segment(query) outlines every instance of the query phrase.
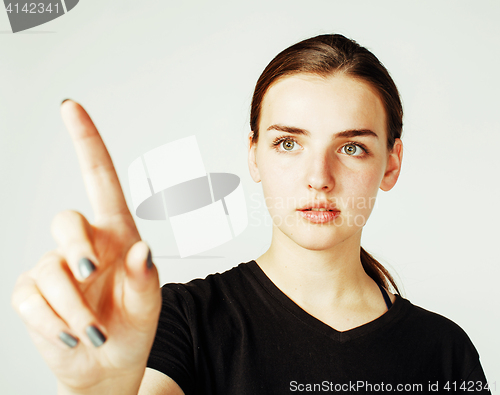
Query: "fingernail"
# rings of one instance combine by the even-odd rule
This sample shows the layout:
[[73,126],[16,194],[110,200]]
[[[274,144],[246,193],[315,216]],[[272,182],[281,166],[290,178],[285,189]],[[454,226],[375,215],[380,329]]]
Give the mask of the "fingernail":
[[81,276],[85,279],[91,275],[95,270],[96,268],[94,264],[87,258],[83,258],[82,257],[78,263],[78,265]]
[[78,343],[78,339],[74,337],[70,334],[66,332],[62,331],[63,332],[60,332],[58,336],[61,341],[71,348],[75,348]]
[[101,346],[106,340],[106,338],[98,328],[92,325],[91,325],[86,328],[86,331],[87,335],[94,346],[97,347]]
[[61,105],[66,101],[71,99],[64,99],[61,103]]
[[152,254],[150,249],[148,249],[147,264],[147,268],[150,269],[151,269],[153,265],[152,258]]

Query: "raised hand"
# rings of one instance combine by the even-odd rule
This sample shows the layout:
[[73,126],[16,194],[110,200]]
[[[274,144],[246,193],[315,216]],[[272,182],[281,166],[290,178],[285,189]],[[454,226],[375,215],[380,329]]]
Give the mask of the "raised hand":
[[[19,277],[12,296],[12,303],[26,324],[29,332],[37,347],[57,378],[60,393],[137,393],[155,335],[161,304],[161,296],[157,271],[152,261],[148,246],[141,238],[128,208],[113,164],[106,148],[91,119],[82,107],[69,99],[61,105],[62,118],[72,138],[79,161],[88,196],[95,214],[95,223],[91,225],[83,215],[75,211],[64,211],[57,214],[52,223],[52,234],[58,244],[57,248],[44,254],[36,266]],[[103,389],[113,387],[113,392]]]

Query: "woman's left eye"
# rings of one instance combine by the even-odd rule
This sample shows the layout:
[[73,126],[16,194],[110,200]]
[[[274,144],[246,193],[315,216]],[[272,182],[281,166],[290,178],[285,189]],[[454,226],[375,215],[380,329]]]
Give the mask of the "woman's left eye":
[[365,151],[362,147],[356,144],[350,143],[345,145],[341,148],[341,152],[348,155],[353,156],[358,156],[362,155]]

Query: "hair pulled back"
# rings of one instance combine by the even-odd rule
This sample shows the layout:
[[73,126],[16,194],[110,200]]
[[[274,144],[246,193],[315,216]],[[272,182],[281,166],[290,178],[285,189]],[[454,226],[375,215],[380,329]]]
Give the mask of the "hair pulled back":
[[[265,94],[273,84],[282,78],[296,74],[303,73],[326,77],[339,73],[361,80],[367,83],[377,91],[384,107],[387,121],[387,147],[389,151],[393,149],[395,139],[401,137],[402,129],[403,109],[398,90],[389,73],[376,56],[353,40],[347,38],[339,34],[325,34],[304,40],[293,45],[279,53],[267,66],[257,81],[252,100],[250,118],[250,127],[253,133],[252,143],[257,143],[259,136],[259,126],[262,104]],[[388,289],[390,283],[396,292],[400,293],[398,288],[392,276],[380,263],[361,247],[360,252],[360,260],[365,271],[376,283]]]

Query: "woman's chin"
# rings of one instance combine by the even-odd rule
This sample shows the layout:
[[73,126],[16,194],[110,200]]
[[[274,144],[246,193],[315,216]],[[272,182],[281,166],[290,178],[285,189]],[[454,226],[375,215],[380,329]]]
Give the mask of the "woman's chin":
[[319,251],[323,251],[330,250],[340,244],[346,239],[341,235],[331,231],[327,232],[311,231],[304,230],[306,231],[295,231],[290,234],[289,237],[294,243],[303,248],[308,250]]

